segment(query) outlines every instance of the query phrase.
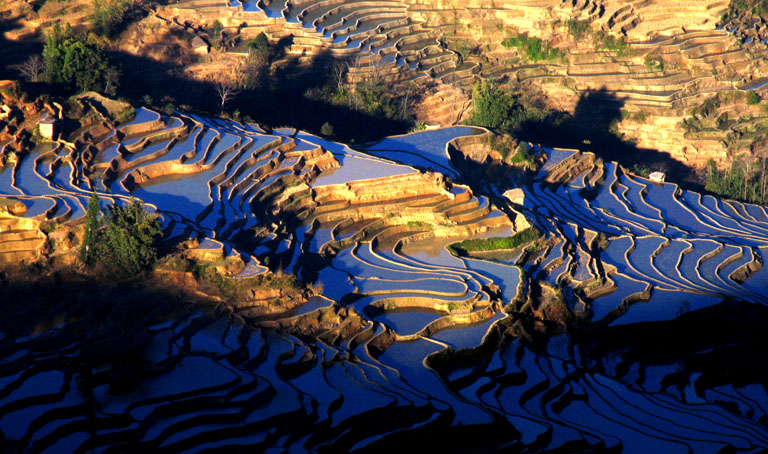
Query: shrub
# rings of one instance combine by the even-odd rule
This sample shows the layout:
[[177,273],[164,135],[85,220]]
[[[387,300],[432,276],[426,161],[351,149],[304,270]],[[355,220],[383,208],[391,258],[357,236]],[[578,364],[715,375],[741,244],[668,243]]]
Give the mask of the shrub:
[[52,83],[58,83],[81,92],[95,90],[104,83],[107,71],[110,67],[108,57],[104,51],[106,44],[104,40],[91,33],[85,34],[73,32],[69,25],[63,30],[57,24],[46,38],[46,43],[43,50],[43,60],[45,68],[45,78]]
[[530,150],[528,143],[524,142],[520,142],[518,146],[515,154],[510,160],[511,163],[533,163],[534,157]]
[[124,207],[112,205],[105,216],[100,219],[99,198],[94,194],[89,201],[86,217],[86,229],[80,253],[80,257],[84,264],[90,267],[98,266],[110,274],[124,276],[138,276],[156,260],[156,243],[162,234],[158,215],[148,213],[137,199]]
[[394,97],[391,92],[391,88],[386,85],[381,79],[371,79],[356,84],[354,92],[352,94],[353,103],[361,111],[377,117],[394,118],[397,116],[397,107]]
[[684,119],[681,125],[683,129],[687,132],[696,132],[701,131],[704,127],[701,121],[696,117],[689,117],[691,118]]
[[664,64],[661,58],[657,56],[653,56],[649,54],[645,56],[644,61],[646,68],[650,71],[664,71]]
[[418,121],[410,130],[409,132],[416,132],[426,130],[427,124],[423,121]]
[[590,24],[586,21],[581,21],[573,19],[568,21],[568,33],[577,39],[580,39],[590,32]]
[[334,135],[334,129],[332,125],[328,122],[325,122],[321,127],[320,131],[321,135],[325,136],[326,137],[333,137]]
[[544,122],[549,115],[548,111],[531,104],[524,104],[525,98],[521,100],[519,95],[508,94],[496,85],[483,81],[476,84],[473,89],[473,115],[468,119],[468,123],[508,132],[513,132],[526,122]]
[[716,114],[720,107],[721,103],[719,96],[713,96],[713,97],[706,99],[698,108],[694,109],[693,115],[699,115],[706,118],[713,114]]
[[756,105],[760,103],[761,99],[761,98],[758,94],[753,91],[751,91],[747,94],[746,99],[746,103],[749,105]]
[[223,27],[223,25],[217,20],[215,20],[213,24],[211,29],[212,35],[214,41],[217,42],[220,40]]
[[126,12],[130,9],[130,4],[128,0],[93,0],[94,10],[92,16],[93,30],[97,33],[103,36],[111,36],[116,32],[119,25],[123,23]]
[[449,250],[456,255],[465,256],[468,252],[477,251],[490,251],[504,249],[512,249],[526,243],[536,241],[541,236],[541,232],[534,227],[532,227],[521,231],[509,237],[498,237],[482,239],[471,239],[449,245]]
[[603,31],[597,33],[597,43],[599,48],[616,52],[618,56],[624,56],[629,54],[629,47],[624,37],[618,38]]
[[607,250],[610,244],[606,236],[603,232],[600,232],[597,237],[596,244],[597,250],[601,252]]
[[87,206],[87,210],[85,220],[85,228],[83,240],[79,253],[80,259],[86,265],[91,266],[95,263],[96,253],[96,237],[99,226],[100,218],[99,197],[94,193],[89,200]]
[[530,37],[524,34],[506,38],[501,44],[505,47],[512,48],[519,48],[530,61],[539,61],[543,60],[550,61],[555,60],[563,56],[562,52],[553,48],[546,42],[538,38]]
[[247,44],[249,51],[260,55],[266,58],[270,57],[269,56],[270,50],[268,38],[264,32],[260,32],[255,39],[249,41]]
[[764,14],[768,6],[768,2],[764,0],[731,0],[730,5],[731,11],[742,12],[748,12],[755,15],[760,16]]
[[768,198],[765,192],[764,182],[762,181],[762,164],[753,156],[743,155],[732,159],[729,168],[719,169],[714,160],[710,159],[708,164],[705,189],[715,194],[733,199],[754,203],[765,204]]
[[474,85],[473,92],[473,113],[470,122],[475,125],[497,129],[508,123],[510,116],[510,110],[513,108],[514,102],[513,98],[492,84],[483,81]]
[[650,168],[644,165],[637,163],[636,163],[631,167],[631,172],[637,175],[644,177],[648,177],[652,171]]

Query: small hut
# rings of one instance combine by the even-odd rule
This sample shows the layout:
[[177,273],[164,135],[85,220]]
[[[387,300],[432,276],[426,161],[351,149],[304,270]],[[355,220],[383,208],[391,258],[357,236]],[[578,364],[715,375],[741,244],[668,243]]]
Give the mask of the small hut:
[[652,172],[649,176],[650,181],[658,183],[663,183],[665,180],[665,173],[656,171],[657,172]]
[[56,132],[56,119],[52,116],[46,112],[42,118],[39,123],[39,131],[41,136],[46,139],[53,140]]

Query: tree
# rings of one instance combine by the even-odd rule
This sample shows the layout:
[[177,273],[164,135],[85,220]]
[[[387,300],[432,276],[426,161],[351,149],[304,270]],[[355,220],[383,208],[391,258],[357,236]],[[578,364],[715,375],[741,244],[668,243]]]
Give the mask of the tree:
[[103,225],[98,231],[96,242],[96,255],[100,264],[108,272],[112,274],[126,276],[138,275],[149,267],[155,259],[157,254],[156,243],[162,235],[161,226],[158,215],[148,213],[140,201],[134,200],[125,207],[114,205],[110,207]]
[[220,102],[220,114],[223,114],[225,106],[228,102],[240,93],[240,90],[238,84],[230,80],[224,80],[220,79],[214,82],[214,87],[218,95]]
[[103,36],[110,36],[114,34],[119,26],[123,21],[126,13],[130,8],[130,2],[127,0],[93,0],[94,10],[92,17],[94,31]]
[[254,51],[250,51],[248,56],[244,63],[237,71],[241,76],[243,88],[251,90],[260,88],[265,85],[267,81],[266,78],[268,71],[268,58],[266,54]]
[[496,129],[500,128],[509,122],[510,118],[510,112],[514,105],[514,99],[503,91],[487,82],[484,81],[476,84],[473,88],[473,110],[471,122],[476,125]]
[[333,137],[334,133],[334,129],[332,125],[328,122],[326,122],[321,126],[320,133],[324,136],[329,137]]
[[99,219],[101,214],[99,203],[99,198],[94,191],[88,202],[85,220],[85,230],[82,244],[80,250],[80,258],[81,262],[90,267],[94,265],[96,254],[96,239],[100,223]]
[[212,25],[212,33],[214,44],[217,48],[219,46],[221,38],[221,34],[223,27],[223,25],[217,20],[216,19]]
[[258,54],[267,60],[269,59],[270,49],[268,38],[264,32],[260,32],[255,39],[248,42],[247,46],[249,50],[249,53],[254,53]]
[[332,67],[332,74],[335,86],[337,92],[341,92],[344,91],[344,87],[346,80],[346,76],[349,66],[349,64],[342,61],[335,61]]
[[113,67],[108,67],[104,73],[104,93],[109,96],[115,96],[117,89],[119,86],[120,72],[117,68]]
[[39,82],[40,76],[42,74],[45,67],[42,58],[38,55],[33,55],[22,64],[19,69],[21,73],[28,82]]
[[43,61],[45,69],[45,77],[49,82],[61,84],[71,89],[82,91],[94,90],[102,84],[105,78],[105,74],[110,67],[108,59],[104,51],[106,45],[105,41],[92,33],[85,34],[73,32],[69,24],[63,31],[57,23],[51,32],[46,38],[46,43],[43,50]]

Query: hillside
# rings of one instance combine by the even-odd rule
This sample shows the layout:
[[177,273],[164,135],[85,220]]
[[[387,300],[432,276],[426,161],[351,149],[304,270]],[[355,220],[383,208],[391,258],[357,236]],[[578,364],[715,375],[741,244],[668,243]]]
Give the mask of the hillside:
[[765,13],[761,2],[710,0],[419,0],[10,0],[0,5],[0,386],[0,450],[11,453],[236,452],[384,452],[422,448],[465,453],[490,452],[761,452],[768,449],[767,253],[768,235],[768,117]]
[[[471,112],[472,85],[480,79],[498,81],[513,90],[540,94],[540,106],[578,117],[580,110],[596,101],[610,111],[600,127],[639,149],[658,150],[689,167],[702,169],[710,158],[722,163],[749,150],[752,137],[760,138],[766,114],[759,104],[752,107],[743,102],[749,92],[763,93],[766,44],[748,31],[750,16],[729,16],[727,1],[684,2],[674,1],[544,1],[473,3],[389,1],[343,5],[333,1],[275,2],[227,2],[184,0],[162,6],[148,1],[113,41],[114,50],[121,53],[125,93],[138,99],[142,96],[134,87],[139,80],[150,83],[152,99],[161,108],[167,101],[212,109],[211,102],[199,99],[205,91],[215,98],[210,80],[237,79],[256,70],[263,73],[254,90],[262,95],[230,105],[230,110],[273,125],[294,118],[319,132],[320,125],[302,117],[307,107],[336,115],[343,109],[327,110],[321,88],[338,85],[354,91],[355,83],[378,80],[400,99],[396,109],[412,111],[416,121],[447,126],[467,120]],[[53,23],[63,19],[74,25],[89,22],[89,3],[70,2],[66,8],[53,2],[37,10],[36,20],[22,19],[6,35],[7,39],[41,36]],[[706,99],[730,93],[741,95],[729,97],[728,119],[739,124],[691,131],[682,125]],[[548,145],[589,148],[591,137],[558,130],[555,125],[545,123],[529,131],[520,131],[524,139],[541,141],[543,128],[553,130]],[[267,70],[250,69],[247,44],[264,32],[271,47]],[[390,114],[377,126],[391,133],[402,127],[387,121],[414,118]],[[522,36],[530,38],[533,46],[554,50],[548,57],[534,53],[527,44],[512,40]],[[10,3],[5,15],[12,20],[21,12],[23,1]],[[345,124],[364,120],[350,117],[335,128],[346,137]],[[198,36],[207,47],[192,49],[193,37]],[[297,100],[295,109],[282,103],[283,96]],[[199,95],[197,99],[178,91],[180,85]]]

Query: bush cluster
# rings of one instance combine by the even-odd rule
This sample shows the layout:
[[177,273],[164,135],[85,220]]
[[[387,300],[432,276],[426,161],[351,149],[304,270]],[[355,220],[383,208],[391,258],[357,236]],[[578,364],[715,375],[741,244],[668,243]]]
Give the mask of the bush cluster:
[[124,207],[113,205],[108,208],[108,212],[102,218],[99,203],[99,198],[94,194],[89,201],[86,215],[84,236],[80,252],[80,260],[90,268],[100,268],[109,274],[121,276],[136,276],[147,270],[154,262],[157,256],[156,243],[162,237],[161,225],[158,214],[147,213],[140,201],[135,200]]
[[93,28],[95,32],[103,36],[111,36],[115,34],[120,26],[123,22],[126,14],[129,11],[131,3],[127,0],[94,0],[94,11],[92,17]]
[[768,181],[765,174],[765,163],[750,157],[734,160],[726,171],[718,168],[714,160],[710,159],[708,163],[705,189],[717,195],[737,200],[760,204],[768,203],[766,192],[768,188]]
[[81,92],[95,90],[104,91],[111,95],[117,85],[119,76],[118,71],[111,65],[105,51],[107,42],[93,33],[74,32],[69,25],[62,29],[57,23],[47,37],[43,50],[44,78],[50,83],[59,84],[70,90]]
[[534,62],[539,61],[552,61],[563,57],[564,54],[560,51],[551,47],[549,43],[534,37],[530,37],[524,33],[520,35],[509,37],[502,41],[502,46],[509,48],[516,48],[521,50],[527,59]]
[[486,81],[475,83],[473,90],[473,112],[468,122],[473,125],[486,127],[507,132],[511,132],[520,127],[523,122],[532,120],[541,121],[546,117],[546,112],[534,106],[524,106],[517,96],[507,93],[499,87]]
[[570,35],[577,39],[581,39],[590,33],[590,27],[589,22],[585,21],[581,21],[574,19],[568,21],[568,31]]
[[521,231],[509,237],[497,237],[481,239],[471,239],[452,244],[448,246],[452,253],[459,256],[466,256],[469,252],[478,251],[489,251],[505,249],[512,249],[521,245],[538,240],[542,233],[534,227]]

